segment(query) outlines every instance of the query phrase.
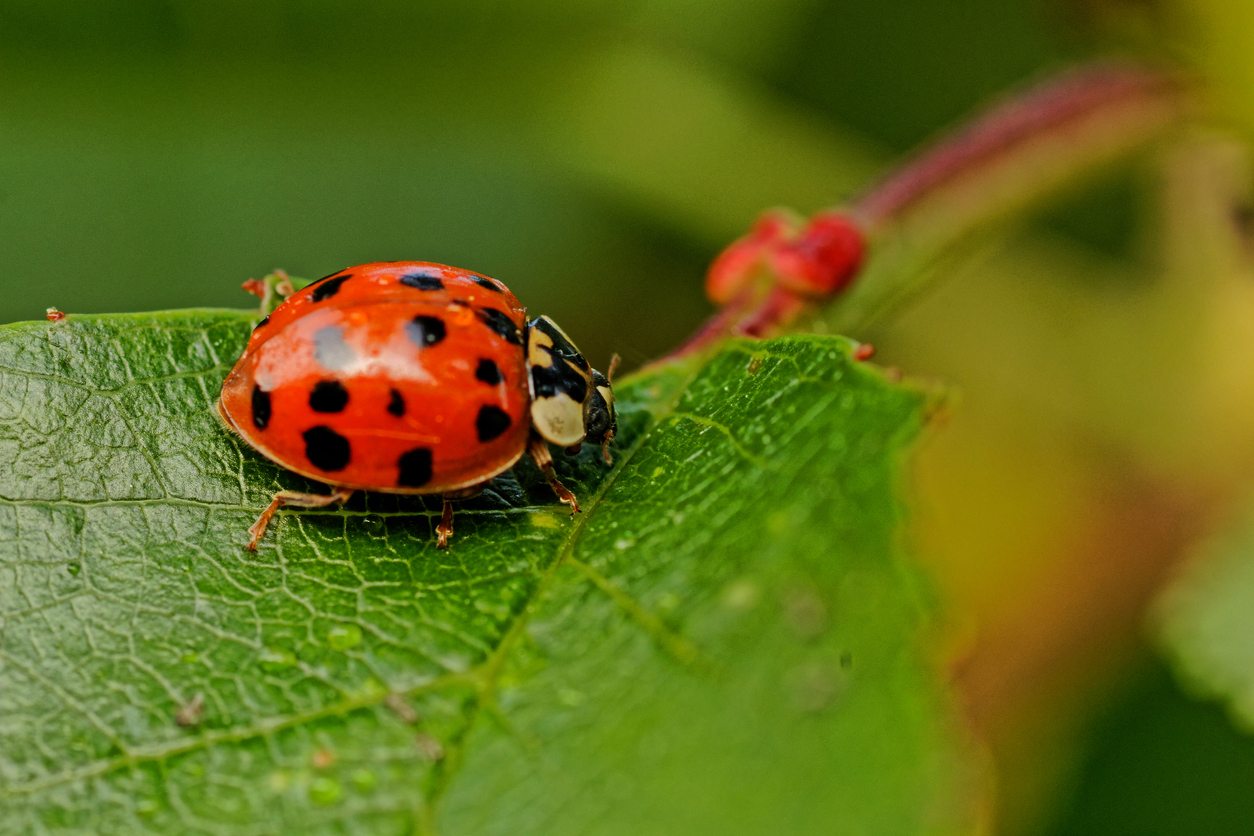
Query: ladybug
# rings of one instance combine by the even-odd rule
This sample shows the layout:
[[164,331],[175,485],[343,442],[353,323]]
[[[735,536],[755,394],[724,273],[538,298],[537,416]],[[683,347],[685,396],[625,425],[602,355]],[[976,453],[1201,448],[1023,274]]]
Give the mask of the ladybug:
[[444,499],[437,546],[446,547],[452,534],[452,500],[474,497],[527,452],[562,502],[579,511],[577,500],[556,478],[546,441],[576,453],[583,442],[600,444],[605,461],[617,427],[610,378],[592,369],[566,334],[544,315],[527,322],[525,309],[501,282],[471,271],[427,262],[383,262],[351,267],[318,280],[290,296],[256,325],[246,349],[224,382],[217,409],[227,426],[258,452],[287,469],[332,487],[330,496],[280,490],[250,529],[249,550],[255,549],[275,511],[283,505],[310,508],[342,503],[358,490],[403,494],[440,494]]

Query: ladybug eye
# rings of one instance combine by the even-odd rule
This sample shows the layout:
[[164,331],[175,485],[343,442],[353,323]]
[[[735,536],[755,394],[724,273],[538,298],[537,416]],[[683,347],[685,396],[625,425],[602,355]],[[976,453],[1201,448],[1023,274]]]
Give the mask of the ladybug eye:
[[613,395],[608,378],[597,370],[592,372],[594,388],[585,406],[584,419],[587,440],[593,443],[604,444],[611,438],[616,430],[616,418],[613,405]]

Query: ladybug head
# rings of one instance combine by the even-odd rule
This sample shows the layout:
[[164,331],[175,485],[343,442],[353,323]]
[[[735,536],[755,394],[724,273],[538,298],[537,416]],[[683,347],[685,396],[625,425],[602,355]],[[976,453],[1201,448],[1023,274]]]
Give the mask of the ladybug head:
[[601,445],[605,458],[609,462],[608,445],[617,430],[611,379],[619,358],[613,358],[608,376],[595,371],[561,329],[548,317],[541,316],[528,323],[527,360],[530,383],[532,428],[546,441],[565,448],[569,454],[577,453],[584,442]]
[[614,400],[611,383],[612,375],[619,362],[619,356],[615,354],[611,360],[608,376],[592,369],[593,388],[584,406],[585,441],[601,445],[606,463],[612,462],[607,448],[615,435],[617,428]]

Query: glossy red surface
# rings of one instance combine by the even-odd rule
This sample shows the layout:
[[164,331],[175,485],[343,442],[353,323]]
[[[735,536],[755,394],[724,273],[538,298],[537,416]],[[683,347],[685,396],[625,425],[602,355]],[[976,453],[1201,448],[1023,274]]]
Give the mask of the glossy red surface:
[[[218,408],[226,421],[250,445],[283,467],[327,484],[395,493],[438,493],[476,484],[509,468],[523,454],[529,433],[527,373],[521,341],[525,311],[505,286],[468,271],[422,262],[364,264],[330,276],[294,294],[257,327],[247,349],[225,381]],[[413,454],[406,465],[401,457],[422,450],[430,468],[425,481],[418,485]],[[487,361],[500,379],[486,382],[480,368]],[[406,275],[414,283],[438,289],[422,289],[401,282]]]

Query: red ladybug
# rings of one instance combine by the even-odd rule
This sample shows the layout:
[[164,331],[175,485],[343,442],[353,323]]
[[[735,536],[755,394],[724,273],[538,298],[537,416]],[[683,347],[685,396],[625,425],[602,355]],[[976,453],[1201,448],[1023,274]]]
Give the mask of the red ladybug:
[[604,457],[617,429],[610,379],[592,369],[562,330],[546,316],[526,321],[524,308],[502,283],[471,271],[425,262],[383,262],[352,267],[319,280],[291,296],[257,324],[246,349],[224,383],[217,408],[225,422],[251,446],[280,466],[333,487],[329,496],[280,490],[250,529],[249,549],[255,549],[275,511],[283,504],[309,508],[344,502],[357,490],[405,494],[441,494],[444,501],[437,546],[445,547],[452,532],[452,500],[473,497],[528,452],[561,500],[578,512],[577,499],[556,479],[546,441],[573,450],[585,441],[602,445]]

